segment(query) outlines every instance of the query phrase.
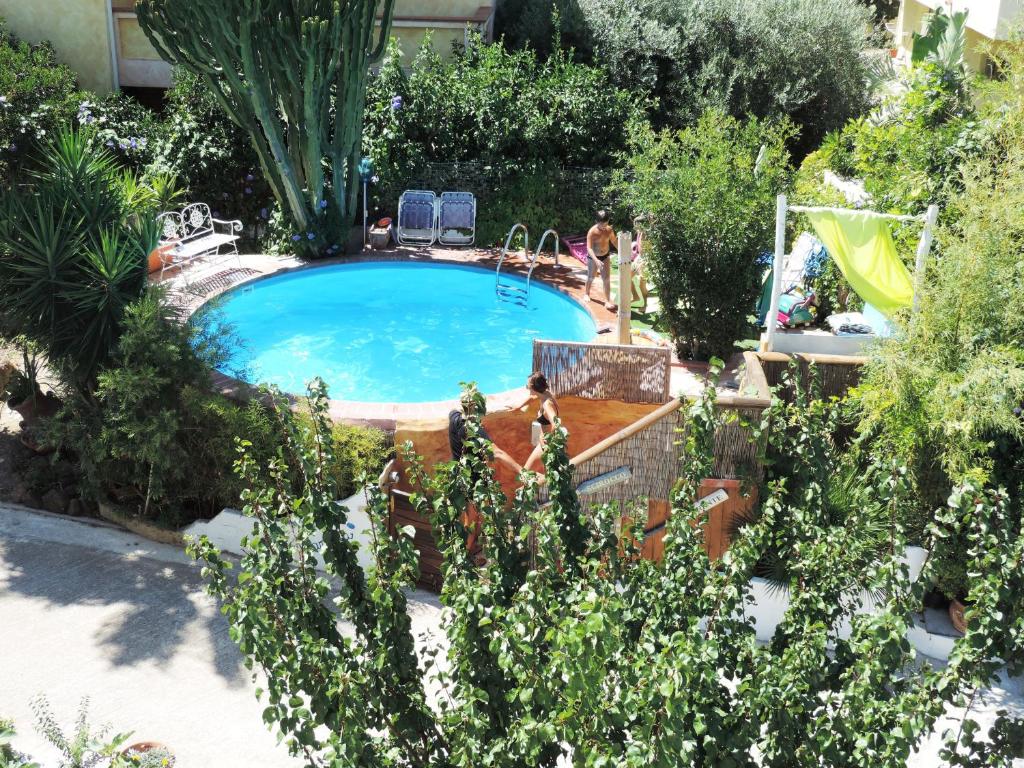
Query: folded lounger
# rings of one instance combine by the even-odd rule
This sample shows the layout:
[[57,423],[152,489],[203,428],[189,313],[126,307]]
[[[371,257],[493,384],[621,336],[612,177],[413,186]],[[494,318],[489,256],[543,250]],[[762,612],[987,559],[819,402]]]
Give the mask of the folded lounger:
[[475,197],[471,193],[463,192],[442,192],[439,202],[437,233],[437,241],[442,244],[449,245],[472,245],[475,238],[475,227],[476,205]]
[[406,190],[400,197],[398,205],[398,218],[396,234],[398,242],[403,244],[432,245],[436,239],[437,201],[436,195],[432,191]]
[[568,252],[585,266],[588,264],[587,241],[587,235],[580,235],[561,238]]

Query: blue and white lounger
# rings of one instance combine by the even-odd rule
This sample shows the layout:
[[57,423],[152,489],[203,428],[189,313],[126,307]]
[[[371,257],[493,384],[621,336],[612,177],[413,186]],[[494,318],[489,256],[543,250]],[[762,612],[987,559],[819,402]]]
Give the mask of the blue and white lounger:
[[437,203],[436,195],[432,191],[406,190],[400,197],[398,205],[398,218],[396,232],[398,243],[405,244],[432,245],[436,239]]
[[447,245],[472,245],[475,238],[475,227],[476,205],[474,194],[466,192],[443,192],[440,197],[438,218],[437,237],[439,243]]

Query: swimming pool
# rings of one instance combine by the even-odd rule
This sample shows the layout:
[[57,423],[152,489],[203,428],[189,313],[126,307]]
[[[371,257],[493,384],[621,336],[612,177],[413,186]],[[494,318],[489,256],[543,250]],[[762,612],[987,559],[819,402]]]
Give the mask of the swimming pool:
[[[537,338],[587,342],[595,336],[596,326],[589,313],[572,299],[534,280],[527,307],[496,297],[494,270],[450,264],[399,262],[368,262],[299,269],[235,288],[220,297],[220,312],[244,343],[230,363],[245,370],[249,382],[273,383],[286,392],[301,393],[314,375],[325,379],[332,399],[384,403],[429,402],[458,397],[460,381],[476,381],[482,392],[491,394],[523,386],[532,364],[532,341]],[[502,282],[525,286],[524,279],[502,272]]]

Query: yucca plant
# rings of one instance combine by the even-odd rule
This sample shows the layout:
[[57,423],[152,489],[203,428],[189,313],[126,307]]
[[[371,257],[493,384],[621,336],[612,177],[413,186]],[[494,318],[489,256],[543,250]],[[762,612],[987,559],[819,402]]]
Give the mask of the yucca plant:
[[160,238],[153,214],[153,189],[143,192],[136,178],[123,175],[114,158],[104,149],[93,146],[81,133],[63,132],[47,145],[41,155],[33,185],[28,192],[9,195],[0,206],[0,323],[8,333],[20,334],[36,343],[50,363],[70,385],[86,393],[94,386],[96,370],[108,357],[119,336],[124,307],[141,296],[146,286],[146,258]]

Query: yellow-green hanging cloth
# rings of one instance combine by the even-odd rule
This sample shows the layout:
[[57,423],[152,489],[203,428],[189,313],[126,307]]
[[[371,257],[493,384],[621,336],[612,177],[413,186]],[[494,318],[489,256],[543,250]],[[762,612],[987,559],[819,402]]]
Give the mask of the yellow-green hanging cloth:
[[815,209],[806,213],[816,233],[852,287],[861,298],[890,318],[897,310],[913,305],[913,282],[911,274],[898,255],[890,231],[890,219],[871,211],[859,211],[836,209]]

